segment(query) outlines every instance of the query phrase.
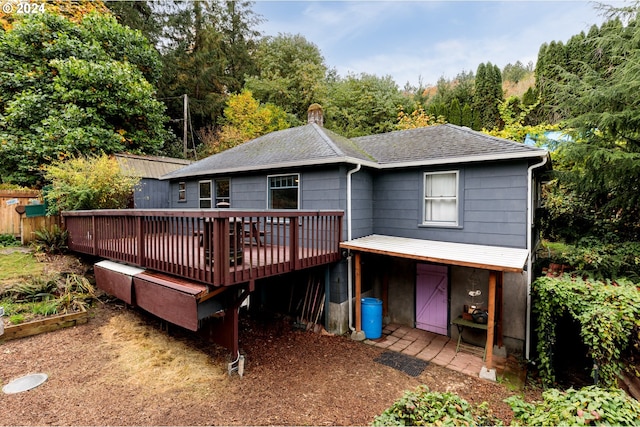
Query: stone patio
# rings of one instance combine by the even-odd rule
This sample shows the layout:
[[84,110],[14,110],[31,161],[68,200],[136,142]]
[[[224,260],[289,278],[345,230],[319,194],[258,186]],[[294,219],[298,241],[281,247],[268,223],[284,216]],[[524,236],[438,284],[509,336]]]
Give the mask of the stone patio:
[[[381,338],[373,340],[364,340],[366,344],[416,357],[434,364],[475,377],[479,377],[480,372],[484,365],[483,358],[484,348],[461,344],[460,349],[456,354],[456,340],[445,336],[397,324],[391,324],[384,327]],[[513,374],[524,381],[523,373],[513,371],[518,369],[513,360],[493,355],[493,363],[498,379],[506,374]]]

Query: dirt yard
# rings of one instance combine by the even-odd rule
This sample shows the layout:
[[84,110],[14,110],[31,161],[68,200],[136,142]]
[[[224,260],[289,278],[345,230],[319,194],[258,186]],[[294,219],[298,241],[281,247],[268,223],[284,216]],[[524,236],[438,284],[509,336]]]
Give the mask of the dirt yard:
[[[431,364],[416,378],[373,361],[383,350],[339,336],[328,336],[294,329],[290,320],[270,316],[252,317],[247,314],[241,316],[240,345],[246,360],[244,377],[227,373],[228,352],[178,328],[163,329],[158,320],[142,312],[126,308],[116,301],[97,303],[87,324],[0,344],[0,386],[16,378],[32,373],[46,373],[49,378],[43,385],[29,391],[15,394],[0,394],[0,425],[367,425],[405,392],[423,384],[435,391],[453,391],[475,405],[487,400],[498,417],[508,424],[512,416],[511,409],[501,400],[515,393],[505,385],[468,376]],[[539,399],[539,392],[531,391],[527,399]]]
[[32,390],[12,395],[0,394],[0,422],[4,425],[366,425],[406,391],[425,383],[431,390],[455,392],[472,403],[489,402],[495,413],[507,424],[511,418],[511,410],[501,400],[514,393],[502,384],[489,382],[454,372],[431,364],[416,378],[372,361],[382,350],[342,337],[321,335],[292,329],[285,321],[244,318],[241,329],[241,346],[246,356],[246,370],[242,379],[235,373],[229,377],[226,368],[227,352],[180,331],[162,331],[158,320],[112,303],[96,307],[88,324],[0,344],[0,383],[5,384],[12,379],[31,373],[43,372],[49,376],[48,382]]

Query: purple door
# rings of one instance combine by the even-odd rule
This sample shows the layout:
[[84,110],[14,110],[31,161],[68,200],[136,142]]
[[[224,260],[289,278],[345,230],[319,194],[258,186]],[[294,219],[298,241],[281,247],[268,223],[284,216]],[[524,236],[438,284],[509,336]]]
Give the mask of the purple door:
[[425,264],[418,264],[417,269],[416,292],[416,328],[425,330],[444,335],[448,334],[447,324],[448,322],[448,268],[444,266]]

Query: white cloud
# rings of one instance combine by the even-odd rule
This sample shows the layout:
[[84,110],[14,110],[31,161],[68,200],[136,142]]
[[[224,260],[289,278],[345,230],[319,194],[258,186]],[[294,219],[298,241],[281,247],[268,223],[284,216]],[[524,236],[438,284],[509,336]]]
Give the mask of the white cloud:
[[480,63],[491,62],[501,67],[509,63],[536,61],[539,48],[543,43],[555,40],[566,41],[571,36],[602,22],[592,4],[586,2],[548,1],[499,2],[495,1],[449,2],[443,1],[316,1],[312,2],[285,2],[283,7],[276,8],[269,2],[258,2],[258,6],[269,21],[262,26],[262,30],[269,35],[284,33],[300,34],[320,48],[328,66],[336,69],[340,75],[367,73],[380,76],[391,75],[400,87],[408,81],[415,85],[421,75],[423,83],[435,84],[440,76],[452,78],[462,71],[475,71]]

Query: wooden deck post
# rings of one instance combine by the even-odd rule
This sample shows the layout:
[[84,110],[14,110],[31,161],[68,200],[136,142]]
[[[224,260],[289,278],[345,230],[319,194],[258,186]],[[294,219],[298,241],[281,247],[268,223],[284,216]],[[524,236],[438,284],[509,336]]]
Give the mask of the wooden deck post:
[[359,252],[355,252],[355,310],[355,317],[356,315],[355,323],[355,327],[356,331],[362,331],[361,306],[361,255]]
[[137,262],[140,267],[145,267],[145,257],[146,239],[143,220],[141,216],[135,217],[136,228],[137,250]]
[[486,350],[486,365],[487,369],[492,369],[492,364],[494,340],[495,309],[496,283],[497,271],[489,271],[489,284],[488,307],[487,335]]

